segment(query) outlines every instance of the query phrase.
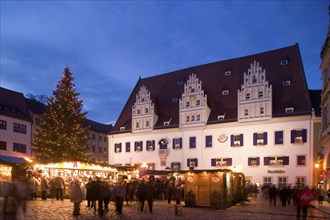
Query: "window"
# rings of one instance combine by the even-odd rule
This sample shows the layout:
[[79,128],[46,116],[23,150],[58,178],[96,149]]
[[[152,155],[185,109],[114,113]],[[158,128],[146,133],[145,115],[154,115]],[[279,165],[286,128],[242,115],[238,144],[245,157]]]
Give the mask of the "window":
[[135,144],[134,148],[135,152],[141,152],[143,149],[143,142],[141,141],[136,141]]
[[187,167],[191,168],[194,167],[198,167],[198,159],[196,158],[188,158],[187,161]]
[[258,93],[258,97],[261,98],[265,97],[264,96],[264,95],[263,91],[259,91]]
[[257,79],[255,75],[253,75],[252,82],[253,84],[257,83]]
[[245,109],[244,112],[244,116],[248,116],[249,114],[249,113],[248,109]]
[[95,134],[93,134],[92,137],[93,140],[95,140]]
[[306,155],[298,155],[297,158],[297,166],[306,166]]
[[116,153],[121,153],[122,151],[122,144],[120,143],[116,143],[115,146],[115,150],[114,148],[115,152]]
[[285,80],[287,81],[283,81],[283,86],[286,86],[284,87],[289,86],[291,85],[291,81],[289,80]]
[[13,143],[13,152],[27,153],[26,152],[26,145],[25,144]]
[[126,150],[126,152],[130,152],[131,151],[130,146],[130,142],[126,142],[125,146]]
[[275,131],[275,145],[283,145],[284,141],[283,143],[283,131]]
[[7,150],[7,143],[4,141],[0,141],[0,150]]
[[306,178],[307,177],[297,176],[296,179],[296,185],[297,187],[301,187],[305,186]]
[[230,70],[229,71],[225,71],[225,76],[230,76],[232,73]]
[[6,121],[2,120],[0,120],[0,129],[6,130],[7,129],[7,125]]
[[260,164],[260,157],[249,157],[248,160],[248,166],[259,166]]
[[17,123],[13,123],[13,131],[16,132],[26,134],[26,125],[21,124]]
[[205,146],[208,147],[212,147],[212,135],[209,135],[205,136]]
[[217,167],[232,166],[232,158],[212,158],[211,161],[211,166]]
[[246,98],[245,96],[246,100],[250,100],[251,98],[251,94],[250,93],[246,93]]
[[102,149],[103,148],[99,147],[99,153],[102,153]]
[[39,118],[35,118],[35,124],[39,126],[40,124],[40,119]]
[[155,140],[148,140],[146,143],[147,147],[147,151],[154,151],[155,149]]
[[288,59],[284,59],[286,60],[281,60],[280,63],[283,67],[283,65],[288,65],[289,62]]
[[278,188],[283,188],[287,186],[287,177],[278,177]]
[[137,111],[137,115],[140,115],[141,114],[141,110],[139,108]]
[[289,108],[285,108],[285,113],[294,113],[294,108],[292,107],[287,107]]
[[254,133],[253,136],[253,144],[254,146],[267,145],[267,132],[263,132],[261,133]]
[[158,144],[160,149],[167,149],[167,145],[168,143],[167,139],[163,138],[159,140]]
[[177,171],[181,170],[181,166],[180,162],[172,162],[171,165],[171,170],[173,171]]
[[268,157],[264,157],[264,165],[267,166],[280,166],[289,165],[289,157],[287,156],[272,156]]
[[182,147],[182,138],[173,138],[173,149],[181,149]]
[[96,150],[95,147],[96,146],[92,146],[92,151],[94,154]]
[[139,122],[136,122],[136,129],[139,129]]
[[125,131],[125,127],[120,127],[120,131]]
[[102,141],[102,137],[100,135],[99,137],[99,141]]
[[191,121],[194,122],[195,120],[195,115],[192,115],[191,117]]
[[149,128],[149,121],[146,121],[146,127]]
[[178,83],[176,83],[180,86],[183,85],[183,81],[178,81]]
[[263,177],[263,183],[266,184],[272,184],[272,177]]
[[190,116],[187,116],[186,118],[186,122],[189,122],[190,120]]
[[265,110],[264,107],[260,107],[260,115],[264,115],[265,114]]
[[177,97],[173,97],[175,98],[172,98],[172,102],[178,102],[178,98]]
[[104,137],[103,140],[105,142],[107,142],[107,137]]
[[229,90],[223,90],[222,93],[222,95],[228,95],[229,94]]
[[307,141],[307,129],[301,129],[297,130],[291,130],[291,143],[306,143]]
[[192,148],[196,148],[196,137],[190,137],[189,140],[189,147]]
[[231,147],[238,147],[243,146],[243,134],[234,134],[236,135],[231,135]]
[[199,113],[196,117],[196,121],[200,121],[200,116]]
[[196,102],[196,106],[200,106],[200,100],[197,100]]

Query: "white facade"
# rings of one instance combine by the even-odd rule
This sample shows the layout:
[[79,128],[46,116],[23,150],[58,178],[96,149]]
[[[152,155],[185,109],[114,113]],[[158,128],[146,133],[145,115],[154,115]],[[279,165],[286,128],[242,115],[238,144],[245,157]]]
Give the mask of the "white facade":
[[31,158],[31,141],[32,143],[31,136],[31,122],[26,121],[15,118],[9,117],[4,115],[0,115],[0,121],[1,125],[5,124],[5,127],[1,126],[0,131],[0,140],[2,145],[4,145],[6,149],[2,146],[0,151],[0,155],[16,157],[27,158]]

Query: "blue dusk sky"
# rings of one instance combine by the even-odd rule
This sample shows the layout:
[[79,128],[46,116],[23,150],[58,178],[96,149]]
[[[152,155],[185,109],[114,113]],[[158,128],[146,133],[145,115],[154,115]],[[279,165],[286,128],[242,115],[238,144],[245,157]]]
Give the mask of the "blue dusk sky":
[[80,94],[79,99],[84,101],[84,111],[88,112],[87,118],[102,123],[115,123],[139,77],[144,78],[194,66],[258,53],[293,45],[299,44],[309,89],[321,89],[320,53],[326,38],[329,23],[328,0],[244,1],[104,1],[27,1],[1,1],[0,2],[0,43],[1,68],[0,73],[0,86],[12,90],[27,94],[51,96],[66,66],[73,72],[75,87]]

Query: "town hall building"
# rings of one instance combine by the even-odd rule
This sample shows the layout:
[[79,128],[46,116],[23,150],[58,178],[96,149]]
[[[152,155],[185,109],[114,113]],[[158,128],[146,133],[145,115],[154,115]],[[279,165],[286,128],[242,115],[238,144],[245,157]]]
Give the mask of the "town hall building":
[[248,182],[261,184],[268,183],[275,184],[279,187],[289,185],[311,185],[316,181],[313,174],[314,162],[319,144],[318,137],[320,122],[319,102],[313,99],[320,99],[320,91],[310,91],[308,89],[298,44],[261,53],[188,68],[146,78],[140,78],[127,101],[115,125],[109,135],[109,164],[131,165],[138,164],[152,170],[190,170],[231,169],[244,174]]

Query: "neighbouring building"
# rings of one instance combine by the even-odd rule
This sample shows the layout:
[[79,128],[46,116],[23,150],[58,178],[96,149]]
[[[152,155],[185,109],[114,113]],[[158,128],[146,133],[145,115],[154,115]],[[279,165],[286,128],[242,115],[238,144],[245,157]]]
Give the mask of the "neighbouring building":
[[287,185],[315,184],[313,169],[316,148],[320,148],[318,138],[320,119],[319,101],[311,98],[321,99],[316,94],[321,91],[309,91],[307,85],[298,44],[261,53],[188,68],[164,74],[146,78],[140,78],[134,88],[109,136],[109,164],[138,165],[147,169],[162,170],[190,170],[229,169],[244,173],[247,182],[260,184],[271,183],[281,187]]
[[324,157],[320,157],[320,163],[319,172],[322,173],[324,180],[324,190],[330,189],[330,131],[330,26],[328,26],[328,30],[325,42],[322,49],[321,54],[321,63],[320,68],[322,72],[322,87],[321,104],[322,120],[320,134],[321,144],[324,150]]
[[[15,158],[24,158],[29,160],[34,156],[31,147],[36,130],[40,127],[40,117],[45,111],[45,105],[42,103],[31,99],[25,98],[23,94],[15,91],[0,87],[0,156],[9,156],[12,162],[15,162]],[[108,139],[107,135],[111,129],[112,125],[103,124],[87,119],[86,118],[85,125],[90,127],[88,132],[90,139],[88,143],[93,158],[93,162],[98,163],[108,163]]]

